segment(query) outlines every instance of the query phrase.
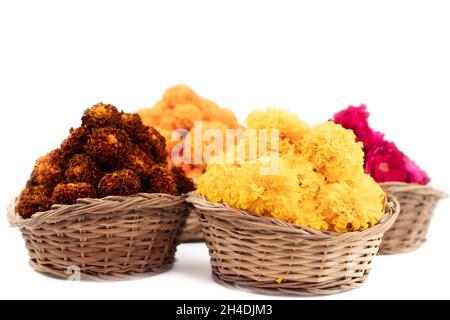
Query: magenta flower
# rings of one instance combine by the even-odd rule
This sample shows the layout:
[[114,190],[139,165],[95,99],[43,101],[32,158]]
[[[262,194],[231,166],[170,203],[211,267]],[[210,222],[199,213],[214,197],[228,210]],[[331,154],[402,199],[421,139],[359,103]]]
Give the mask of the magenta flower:
[[333,121],[341,125],[345,128],[353,130],[356,136],[356,140],[362,142],[364,146],[365,156],[365,171],[373,177],[378,182],[387,182],[391,181],[400,182],[424,184],[429,183],[430,179],[426,173],[415,162],[411,160],[397,148],[395,144],[384,140],[384,134],[371,129],[368,123],[369,113],[365,104],[358,106],[350,106],[334,115]]
[[369,174],[378,182],[402,182],[423,184],[427,184],[430,180],[427,174],[411,160],[399,150],[394,143],[386,141],[382,143],[374,146],[366,153],[365,172]]
[[351,106],[335,114],[332,121],[341,125],[345,128],[353,130],[356,136],[356,140],[362,142],[365,150],[369,149],[373,146],[379,143],[383,142],[383,134],[379,132],[373,131],[369,126],[368,121],[369,113],[367,109],[366,105],[363,104],[358,107]]
[[371,175],[375,181],[380,182],[396,181],[399,182],[406,182],[408,175],[405,167],[404,154],[398,150],[394,143],[386,141],[373,147],[366,153],[365,172]]
[[405,156],[405,167],[408,174],[407,182],[412,183],[416,183],[420,184],[425,185],[429,183],[431,179],[430,178],[425,171],[420,168],[416,163]]

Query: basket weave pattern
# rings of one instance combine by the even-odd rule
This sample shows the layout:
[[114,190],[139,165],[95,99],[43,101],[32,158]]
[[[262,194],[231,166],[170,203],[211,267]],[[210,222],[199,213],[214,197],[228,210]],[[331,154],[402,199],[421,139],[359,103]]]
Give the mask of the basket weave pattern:
[[30,265],[38,271],[51,274],[60,278],[69,278],[74,270],[79,270],[80,279],[97,280],[119,280],[161,272],[171,267],[181,231],[189,211],[183,197],[177,197],[165,194],[144,194],[133,196],[112,196],[101,199],[80,199],[76,205],[54,205],[51,210],[33,215],[31,219],[23,219],[15,211],[15,201],[10,205],[8,216],[11,226],[20,228],[30,256]]
[[428,186],[414,184],[400,183],[382,183],[381,185],[385,192],[392,194],[398,201],[400,205],[400,213],[394,225],[384,235],[379,254],[391,254],[409,252],[417,249],[426,241],[426,237],[429,225],[434,213],[435,208],[439,200],[445,196],[443,193]]
[[184,243],[191,242],[196,242],[203,241],[203,236],[201,224],[199,219],[197,215],[193,210],[190,215],[188,217],[186,221],[186,224],[183,231],[181,236],[180,241]]
[[274,294],[313,295],[337,293],[359,287],[366,279],[370,270],[373,258],[377,253],[383,234],[394,222],[398,214],[398,203],[390,196],[386,204],[386,212],[377,225],[362,231],[345,233],[325,232],[297,226],[273,219],[259,216],[221,204],[212,203],[192,192],[186,200],[194,205],[200,218],[205,239],[211,258],[213,276],[218,283],[249,289],[255,292]]

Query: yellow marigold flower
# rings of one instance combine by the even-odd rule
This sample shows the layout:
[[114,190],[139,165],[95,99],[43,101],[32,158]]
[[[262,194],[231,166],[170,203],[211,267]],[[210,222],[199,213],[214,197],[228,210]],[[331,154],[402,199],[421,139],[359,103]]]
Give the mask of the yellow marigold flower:
[[[280,153],[288,153],[292,147],[297,151],[300,149],[304,136],[308,129],[308,125],[298,118],[298,116],[286,110],[273,108],[268,108],[265,110],[255,110],[247,117],[246,121],[248,129],[279,129],[280,147]],[[270,130],[269,135],[270,137]]]
[[348,181],[357,173],[362,171],[364,155],[361,142],[356,143],[354,133],[350,130],[344,129],[342,126],[331,122],[322,123],[312,127],[305,135],[302,150],[302,156],[310,160],[317,170],[324,174],[327,179],[332,182],[339,181]]
[[198,193],[207,197],[210,201],[226,203],[231,206],[263,215],[294,222],[297,214],[298,208],[297,204],[300,199],[300,191],[295,169],[288,166],[286,160],[280,159],[279,167],[276,173],[269,175],[262,175],[260,170],[265,166],[260,163],[255,164],[245,163],[241,165],[217,164],[210,164],[207,169],[207,172],[198,178],[197,189]]
[[298,180],[298,184],[301,190],[302,201],[307,201],[315,196],[322,185],[325,184],[325,177],[314,169],[314,167],[312,163],[300,156],[293,155],[286,155],[285,158],[289,159],[290,165],[296,172]]
[[317,209],[317,202],[314,198],[308,200],[302,201],[298,203],[299,210],[295,220],[294,224],[315,229],[324,231],[331,230],[329,224],[327,223],[323,214],[320,210]]
[[319,211],[322,211],[325,218],[331,229],[339,232],[354,231],[367,228],[377,223],[384,211],[384,200],[385,196],[383,191],[375,181],[369,176],[363,173],[358,173],[351,185],[337,182],[324,185],[321,189],[317,197],[318,201]]
[[[197,192],[214,202],[222,202],[234,207],[302,226],[313,228],[318,230],[344,232],[361,230],[376,224],[383,214],[385,194],[379,185],[369,176],[363,172],[363,156],[360,143],[355,142],[353,133],[333,123],[329,122],[309,128],[299,120],[292,120],[293,115],[284,111],[270,109],[264,112],[258,111],[249,116],[249,124],[259,129],[266,128],[278,128],[282,134],[281,142],[286,142],[276,162],[276,169],[268,174],[262,172],[274,159],[270,153],[260,154],[258,158],[249,157],[248,137],[239,141],[237,145],[224,154],[218,155],[199,179]],[[238,148],[244,148],[245,152],[244,163],[237,162]],[[294,122],[302,128],[297,128]]]
[[336,182],[324,185],[320,190],[317,196],[318,211],[321,212],[330,229],[340,232],[358,230],[362,228],[368,228],[367,221],[363,221],[363,226],[358,218],[359,202],[357,198],[358,196],[357,191],[345,183]]
[[385,200],[385,194],[379,184],[368,174],[363,173],[359,173],[352,179],[351,185],[356,189],[358,193],[359,207],[360,220],[367,221],[369,225],[375,225],[382,216],[384,212]]

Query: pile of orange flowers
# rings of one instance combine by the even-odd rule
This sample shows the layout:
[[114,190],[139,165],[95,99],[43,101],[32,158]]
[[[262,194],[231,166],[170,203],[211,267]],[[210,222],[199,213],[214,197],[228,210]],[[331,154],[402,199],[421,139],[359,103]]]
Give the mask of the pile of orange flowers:
[[[350,131],[331,121],[310,127],[295,115],[283,110],[275,109],[254,111],[247,119],[247,129],[267,129],[268,137],[273,129],[277,129],[279,134],[279,151],[274,159],[272,144],[269,137],[262,143],[267,143],[266,152],[258,155],[258,159],[251,159],[248,150],[249,138],[241,139],[235,148],[220,156],[214,158],[198,181],[197,192],[205,196],[211,201],[225,203],[233,207],[253,212],[257,214],[283,220],[296,225],[322,230],[342,232],[362,230],[376,224],[383,214],[384,208],[385,194],[376,182],[363,171],[363,155],[362,144],[355,142],[355,135]],[[227,162],[226,159],[235,158],[240,147],[247,151],[244,162]],[[262,170],[275,161],[275,169],[269,172]]]
[[[199,97],[192,89],[185,85],[177,85],[166,90],[163,95],[162,99],[151,108],[144,109],[137,111],[145,125],[155,127],[166,139],[166,149],[170,157],[171,152],[175,146],[179,144],[179,140],[172,141],[172,134],[174,130],[183,129],[189,132],[190,137],[202,140],[200,143],[204,145],[208,143],[203,141],[201,135],[195,136],[193,132],[195,121],[201,121],[202,130],[215,129],[221,130],[224,135],[226,128],[235,129],[240,127],[236,118],[232,111],[220,107],[213,101]],[[199,156],[194,152],[201,152],[201,150],[194,150],[194,141],[190,140],[191,158],[191,163],[183,163],[181,166],[188,176],[195,179],[201,175],[209,159],[202,159],[203,155],[199,155],[203,163],[194,164],[194,159]]]

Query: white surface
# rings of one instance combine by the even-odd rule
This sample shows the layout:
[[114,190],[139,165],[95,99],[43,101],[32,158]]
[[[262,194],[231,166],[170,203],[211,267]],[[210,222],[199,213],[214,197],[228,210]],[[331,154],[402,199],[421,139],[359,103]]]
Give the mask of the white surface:
[[[383,132],[412,158],[428,171],[436,187],[450,192],[449,158],[450,62],[450,9],[448,1],[221,1],[154,1],[79,1],[71,3],[56,1],[0,1],[0,64],[1,156],[0,205],[4,207],[23,186],[37,157],[58,145],[67,134],[69,127],[78,125],[82,110],[99,101],[109,102],[129,112],[154,104],[167,86],[185,82],[200,94],[234,110],[242,121],[254,107],[277,106],[295,111],[310,124],[326,120],[336,111],[351,104],[366,103],[372,113],[371,122],[373,127]],[[27,264],[27,255],[19,231],[9,228],[4,217],[0,222],[0,298],[218,298],[229,299],[252,298],[273,299],[221,287],[210,280],[209,260],[206,248],[201,244],[180,245],[174,270],[145,280],[113,283],[67,283],[35,273]],[[450,255],[448,248],[450,217],[449,200],[441,202],[430,229],[429,240],[418,252],[377,258],[367,283],[359,289],[328,298],[448,298]]]

